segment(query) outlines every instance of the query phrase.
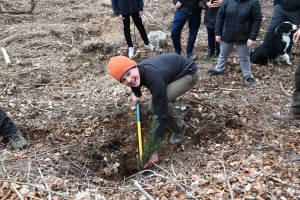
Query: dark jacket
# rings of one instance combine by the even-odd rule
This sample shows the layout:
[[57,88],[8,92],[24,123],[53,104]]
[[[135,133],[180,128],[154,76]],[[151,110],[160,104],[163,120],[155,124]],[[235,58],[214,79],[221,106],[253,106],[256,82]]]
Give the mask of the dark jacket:
[[158,139],[163,137],[167,122],[168,122],[168,104],[167,85],[184,76],[187,74],[194,74],[197,70],[197,65],[186,57],[178,55],[174,53],[168,53],[162,54],[152,57],[138,63],[138,67],[141,81],[140,86],[136,88],[132,87],[131,89],[136,97],[141,97],[142,93],[141,90],[141,86],[144,86],[148,88],[152,96],[152,102],[154,113],[157,117],[157,121],[159,125],[154,134],[154,140]]
[[[210,28],[215,28],[215,24],[217,15],[219,8],[220,7],[211,9],[207,6],[205,8],[204,25]],[[205,5],[211,0],[206,0],[204,1]]]
[[259,32],[262,20],[261,8],[258,0],[224,0],[218,11],[215,29],[215,36],[221,36],[222,41],[230,43],[234,42],[237,43],[247,43],[247,39],[256,40]]
[[275,5],[279,4],[283,9],[292,11],[296,10],[300,10],[300,0],[274,0],[274,5]]
[[117,16],[121,15],[127,15],[141,11],[143,11],[144,4],[143,0],[111,0],[113,11]]
[[197,13],[201,13],[202,9],[203,8],[199,7],[199,2],[200,4],[201,0],[173,0],[174,6],[178,1],[182,4],[180,8],[176,9],[186,13],[192,14]]

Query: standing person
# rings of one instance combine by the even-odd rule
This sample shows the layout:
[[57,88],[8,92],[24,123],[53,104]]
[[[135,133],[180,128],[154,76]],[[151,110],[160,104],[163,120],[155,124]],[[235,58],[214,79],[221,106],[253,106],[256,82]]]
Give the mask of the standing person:
[[173,0],[173,2],[177,9],[176,10],[174,16],[174,20],[171,32],[172,42],[173,40],[173,46],[177,54],[181,54],[182,49],[181,44],[181,36],[182,30],[186,22],[187,21],[188,21],[189,33],[187,45],[186,50],[187,56],[190,60],[194,61],[197,60],[197,56],[193,54],[194,43],[195,43],[199,28],[200,28],[201,16],[201,12],[203,7],[205,6],[202,0]]
[[[274,0],[274,8],[270,23],[270,24],[267,30],[264,38],[264,42],[266,42],[270,36],[280,24],[286,21],[288,21],[293,24],[300,24],[300,1],[298,0]],[[292,47],[291,45],[289,49]]]
[[245,82],[252,85],[256,85],[257,84],[251,74],[250,55],[251,46],[253,45],[258,35],[260,27],[262,20],[261,8],[258,0],[225,0],[220,7],[217,16],[215,29],[216,41],[220,43],[220,50],[221,50],[217,65],[215,66],[215,70],[207,74],[208,76],[212,76],[221,74],[225,68],[229,56],[232,51],[234,45],[236,45],[237,53],[239,58],[242,71]]
[[[298,64],[295,73],[295,89],[293,95],[292,102],[290,110],[291,115],[295,117],[300,118],[300,56],[298,59]],[[297,32],[293,34],[293,42],[295,43],[300,42],[300,27]]]
[[[173,104],[178,97],[181,96],[190,90],[198,81],[199,77],[197,64],[185,57],[178,55],[175,53],[167,53],[152,57],[138,63],[124,56],[118,56],[111,59],[108,64],[108,69],[112,77],[126,86],[131,87],[134,94],[133,99],[134,105],[143,101],[141,87],[144,86],[148,88],[152,96],[152,100],[150,104],[150,111],[157,116],[156,120],[158,126],[154,133],[154,141],[160,138],[163,138],[165,129],[167,124],[172,129],[173,133],[169,141],[170,144],[176,144],[181,142],[185,133],[187,125],[185,122],[176,110]],[[144,168],[151,167],[154,163],[158,161],[158,156],[156,151],[150,158]]]
[[206,6],[205,9],[204,24],[205,24],[207,28],[208,44],[208,51],[207,55],[204,56],[204,59],[207,60],[217,61],[219,57],[220,49],[220,43],[216,41],[214,32],[216,19],[217,13],[219,8],[222,3],[223,0],[206,0],[204,1]]
[[147,48],[151,50],[154,50],[154,46],[150,43],[144,26],[142,20],[141,16],[143,15],[143,10],[144,4],[143,0],[111,0],[112,4],[113,11],[120,20],[122,20],[125,39],[127,43],[128,47],[128,55],[131,59],[134,55],[134,48],[131,36],[130,23],[130,15],[132,19],[139,32],[146,47]]
[[0,135],[4,137],[4,139],[8,141],[11,146],[15,149],[26,149],[28,146],[29,145],[27,141],[25,140],[17,126],[12,121],[0,107]]

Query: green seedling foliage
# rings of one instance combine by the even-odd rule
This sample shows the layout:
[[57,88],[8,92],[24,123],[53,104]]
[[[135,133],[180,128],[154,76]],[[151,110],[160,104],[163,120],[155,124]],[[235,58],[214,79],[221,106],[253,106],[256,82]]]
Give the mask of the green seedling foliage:
[[155,131],[158,127],[159,125],[156,119],[157,119],[157,115],[154,115],[153,117],[152,124],[149,137],[146,141],[147,141],[143,148],[143,153],[141,158],[140,156],[139,163],[141,165],[145,165],[151,156],[154,152],[162,149],[166,146],[167,142],[167,141],[161,139],[161,138],[154,141],[153,136]]

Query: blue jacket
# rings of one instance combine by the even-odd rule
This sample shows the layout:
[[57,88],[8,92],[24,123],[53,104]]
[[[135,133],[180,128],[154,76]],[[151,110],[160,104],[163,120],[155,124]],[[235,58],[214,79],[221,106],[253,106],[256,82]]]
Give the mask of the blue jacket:
[[[215,24],[217,15],[219,8],[220,7],[211,9],[210,8],[206,6],[205,11],[204,21],[204,25],[210,28],[215,28]],[[206,0],[204,1],[205,5],[211,0]]]
[[274,0],[274,5],[275,5],[279,4],[283,9],[292,11],[296,10],[300,10],[300,0]]
[[242,43],[247,43],[247,39],[256,40],[257,36],[258,36],[262,20],[262,16],[260,4],[258,0],[224,0],[218,11],[216,23],[215,28],[215,36],[222,36],[222,41],[230,43],[234,42],[244,44]]
[[136,97],[141,97],[142,93],[141,91],[141,87],[144,86],[148,88],[152,96],[152,102],[154,114],[158,116],[156,119],[159,125],[154,134],[154,140],[158,139],[163,137],[164,133],[168,120],[168,102],[167,85],[184,76],[188,74],[194,74],[197,70],[197,66],[194,62],[183,56],[178,55],[174,53],[165,53],[167,54],[162,54],[149,58],[138,63],[138,67],[140,75],[141,82],[139,87],[133,87],[131,88],[133,92]]
[[180,8],[176,9],[186,13],[193,14],[197,13],[201,14],[202,9],[203,8],[199,7],[199,3],[203,0],[173,0],[174,5],[178,2],[180,2],[182,4]]
[[121,15],[127,15],[141,11],[143,11],[144,4],[143,0],[111,0],[113,11],[117,16]]

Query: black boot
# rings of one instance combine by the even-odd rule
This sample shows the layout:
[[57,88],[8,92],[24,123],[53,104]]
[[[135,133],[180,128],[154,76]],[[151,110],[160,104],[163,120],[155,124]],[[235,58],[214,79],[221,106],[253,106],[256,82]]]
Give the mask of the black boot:
[[215,52],[215,51],[208,50],[208,52],[204,57],[203,59],[206,60],[210,60],[213,56]]

